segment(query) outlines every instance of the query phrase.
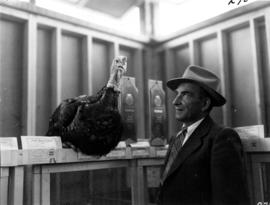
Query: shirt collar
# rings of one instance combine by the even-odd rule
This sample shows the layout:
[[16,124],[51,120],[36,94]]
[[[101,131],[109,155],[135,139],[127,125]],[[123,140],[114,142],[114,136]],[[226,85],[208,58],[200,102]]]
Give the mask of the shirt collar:
[[[187,128],[187,135],[191,135],[193,132],[199,125],[203,120],[204,118],[201,119],[195,122],[189,126]],[[185,127],[185,125],[182,126]]]
[[[201,119],[195,122],[189,126],[187,128],[187,132],[185,136],[185,138],[183,142],[183,144],[184,144],[195,130],[200,124],[204,119],[204,118]],[[185,127],[185,125],[182,126]]]

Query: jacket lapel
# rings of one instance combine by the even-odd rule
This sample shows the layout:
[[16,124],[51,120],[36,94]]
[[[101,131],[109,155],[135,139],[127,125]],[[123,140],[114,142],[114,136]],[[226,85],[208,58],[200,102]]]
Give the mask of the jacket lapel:
[[[175,136],[171,136],[173,137],[169,142],[169,146],[167,152],[165,156],[164,165],[166,165],[168,161],[172,146],[172,144],[173,144],[175,140]],[[161,173],[163,173],[165,168],[165,166],[163,166],[161,170]]]
[[195,130],[190,137],[186,142],[179,152],[177,157],[173,164],[172,164],[171,168],[168,173],[166,177],[166,178],[172,174],[184,161],[186,158],[199,148],[202,144],[202,139],[209,131],[213,123],[212,119],[208,116],[207,116]]

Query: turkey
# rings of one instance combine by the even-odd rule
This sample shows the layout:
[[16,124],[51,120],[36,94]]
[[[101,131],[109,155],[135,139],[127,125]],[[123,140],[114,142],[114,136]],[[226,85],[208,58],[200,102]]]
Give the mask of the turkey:
[[109,80],[106,86],[105,86],[94,96],[81,95],[77,97],[64,100],[61,103],[55,110],[49,120],[49,126],[46,136],[60,136],[63,143],[71,145],[85,154],[90,155],[98,155],[100,156],[105,155],[117,146],[121,138],[123,127],[122,128],[121,116],[118,109],[118,100],[120,92],[120,80],[122,76],[126,71],[127,65],[127,57],[123,56],[119,56],[113,59],[111,67]]

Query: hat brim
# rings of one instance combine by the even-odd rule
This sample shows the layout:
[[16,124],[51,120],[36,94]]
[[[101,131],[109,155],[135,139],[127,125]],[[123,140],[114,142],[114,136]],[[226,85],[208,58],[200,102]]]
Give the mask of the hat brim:
[[186,78],[175,78],[173,79],[172,79],[167,82],[167,86],[173,91],[177,89],[180,84],[188,82],[197,84],[198,85],[201,87],[208,93],[212,100],[212,105],[215,106],[221,106],[225,104],[226,103],[226,99],[220,94],[213,89],[203,83],[200,82],[192,79]]

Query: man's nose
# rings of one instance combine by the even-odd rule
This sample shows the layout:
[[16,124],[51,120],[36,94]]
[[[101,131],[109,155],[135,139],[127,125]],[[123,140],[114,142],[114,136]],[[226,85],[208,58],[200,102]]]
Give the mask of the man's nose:
[[180,96],[176,96],[173,101],[173,103],[172,101],[173,105],[177,105],[180,104]]

